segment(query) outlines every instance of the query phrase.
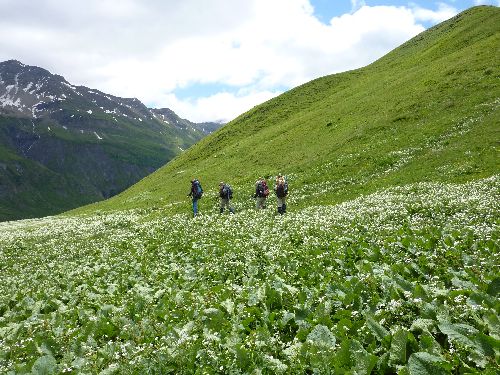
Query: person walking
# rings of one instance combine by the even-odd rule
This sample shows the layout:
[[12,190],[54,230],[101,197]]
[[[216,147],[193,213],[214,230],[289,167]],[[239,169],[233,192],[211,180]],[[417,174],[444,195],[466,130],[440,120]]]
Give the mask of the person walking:
[[220,208],[220,213],[222,214],[223,213],[225,208],[227,207],[230,213],[234,215],[234,210],[230,205],[230,201],[232,198],[233,193],[230,185],[222,181],[219,185]]
[[192,199],[193,217],[196,217],[198,213],[198,200],[202,198],[203,190],[201,184],[198,179],[192,179],[191,182],[191,188],[189,194],[186,196],[190,196]]
[[286,178],[280,174],[276,177],[276,183],[274,189],[275,193],[277,197],[277,210],[280,215],[282,215],[287,212],[286,211],[286,197],[288,193],[288,184]]
[[269,188],[268,188],[266,180],[264,178],[260,177],[256,182],[255,186],[256,190],[255,191],[254,198],[256,198],[256,208],[257,210],[266,208],[266,200],[269,194]]

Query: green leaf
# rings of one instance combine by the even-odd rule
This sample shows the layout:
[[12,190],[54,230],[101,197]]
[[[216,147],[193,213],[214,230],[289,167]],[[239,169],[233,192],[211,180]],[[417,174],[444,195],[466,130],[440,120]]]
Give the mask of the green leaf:
[[346,368],[350,367],[352,363],[351,364],[350,350],[351,340],[347,339],[340,342],[340,348],[335,352],[335,356],[334,361],[336,368]]
[[475,338],[476,347],[481,349],[480,352],[486,356],[492,357],[496,355],[495,354],[500,352],[500,341],[490,336],[480,333]]
[[499,338],[500,340],[500,323],[499,319],[497,315],[493,313],[484,316],[483,319],[487,326],[489,331],[490,335],[491,336],[498,340]]
[[45,356],[38,358],[35,362],[32,367],[31,373],[34,375],[51,375],[55,373],[56,373],[56,369],[57,363],[54,357],[50,355],[45,355]]
[[482,334],[477,329],[465,324],[460,324],[441,323],[438,326],[442,333],[446,334],[451,339],[467,347],[472,350],[471,358],[479,367],[483,368],[487,365],[488,361],[487,357],[493,357],[500,347],[500,341],[492,337]]
[[110,375],[115,374],[117,373],[119,369],[119,365],[114,363],[112,364],[111,364],[105,369],[100,372],[99,375]]
[[355,366],[351,369],[357,374],[366,374],[366,375],[370,374],[372,370],[377,363],[377,357],[367,352],[359,342],[352,339],[350,347],[351,359]]
[[441,353],[442,349],[440,345],[434,338],[430,333],[424,332],[420,337],[419,346],[421,351],[427,352],[430,354],[439,356]]
[[227,299],[223,301],[222,300],[221,305],[224,307],[228,314],[232,315],[234,312],[234,303],[231,299]]
[[441,357],[435,356],[425,352],[419,352],[411,354],[408,364],[408,368],[410,375],[446,375],[451,373],[451,365],[446,363]]
[[428,294],[426,290],[420,284],[416,284],[415,289],[413,292],[413,296],[416,298],[420,298],[425,301],[428,299]]
[[498,277],[491,281],[492,282],[488,285],[487,292],[488,294],[494,297],[498,297],[500,294],[500,277]]
[[410,328],[410,331],[414,331],[421,332],[419,331],[427,332],[431,332],[436,323],[434,320],[430,319],[426,319],[418,318],[412,324]]
[[470,295],[468,300],[468,304],[473,305],[475,304],[481,306],[487,306],[491,308],[495,308],[498,302],[497,298],[485,293],[477,292],[475,292]]
[[437,325],[442,333],[447,335],[449,338],[469,347],[473,347],[475,346],[473,338],[478,332],[475,328],[465,324],[453,324],[445,322]]
[[406,291],[413,292],[415,288],[413,284],[405,279],[401,276],[396,274],[393,278],[394,282],[403,290]]
[[313,330],[309,333],[307,337],[307,341],[319,347],[324,348],[335,348],[336,339],[329,329],[329,328],[323,325],[316,325]]
[[392,337],[390,351],[390,362],[397,364],[406,364],[406,358],[407,354],[406,345],[408,341],[408,331],[404,329],[398,329],[393,335]]
[[214,331],[220,331],[223,326],[225,322],[224,315],[222,311],[216,308],[208,308],[203,311],[203,313],[202,320],[206,326],[208,328]]
[[368,326],[374,335],[381,341],[387,336],[390,334],[383,326],[372,318],[368,317],[366,320],[366,322]]

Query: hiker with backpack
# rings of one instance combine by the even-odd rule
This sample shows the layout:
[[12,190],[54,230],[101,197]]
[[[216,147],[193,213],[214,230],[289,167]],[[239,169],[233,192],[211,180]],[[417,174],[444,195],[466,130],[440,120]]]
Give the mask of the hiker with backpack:
[[277,199],[277,210],[280,215],[283,215],[286,211],[286,197],[288,193],[288,184],[286,178],[280,174],[276,177],[276,183],[274,189]]
[[230,185],[222,181],[219,185],[220,208],[220,210],[221,215],[224,211],[225,207],[227,207],[230,213],[234,215],[234,210],[230,205],[230,201],[232,198],[233,193]]
[[188,195],[186,195],[192,197],[193,216],[196,217],[198,213],[198,200],[202,197],[203,191],[203,190],[200,183],[198,179],[195,179],[191,180],[191,189]]
[[256,188],[254,196],[253,196],[256,200],[256,209],[262,209],[266,208],[266,200],[269,194],[269,189],[267,185],[267,183],[265,179],[261,177],[256,181],[255,188]]

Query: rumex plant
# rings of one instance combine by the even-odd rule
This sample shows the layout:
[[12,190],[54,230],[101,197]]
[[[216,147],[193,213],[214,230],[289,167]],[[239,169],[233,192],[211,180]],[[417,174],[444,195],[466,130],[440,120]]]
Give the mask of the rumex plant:
[[498,315],[498,254],[499,180],[497,176],[461,185],[424,183],[388,189],[334,206],[313,206],[277,217],[270,211],[241,210],[235,215],[202,214],[193,220],[188,213],[170,216],[147,210],[126,211],[70,217],[57,217],[0,224],[0,373],[236,373],[372,373],[431,374],[458,372],[494,374],[498,369],[500,326]]

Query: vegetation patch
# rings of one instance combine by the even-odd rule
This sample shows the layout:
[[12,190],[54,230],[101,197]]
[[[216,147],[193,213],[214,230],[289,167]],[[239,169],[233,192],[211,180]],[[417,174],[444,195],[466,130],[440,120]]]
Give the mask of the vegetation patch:
[[498,231],[500,178],[496,176],[467,184],[420,183],[388,189],[336,205],[310,207],[277,217],[272,211],[241,210],[236,215],[202,214],[193,220],[188,214],[165,216],[166,211],[138,210],[73,217],[57,217],[0,224],[0,372],[137,373],[287,373],[372,372],[410,374],[497,373],[499,355],[499,324]]

